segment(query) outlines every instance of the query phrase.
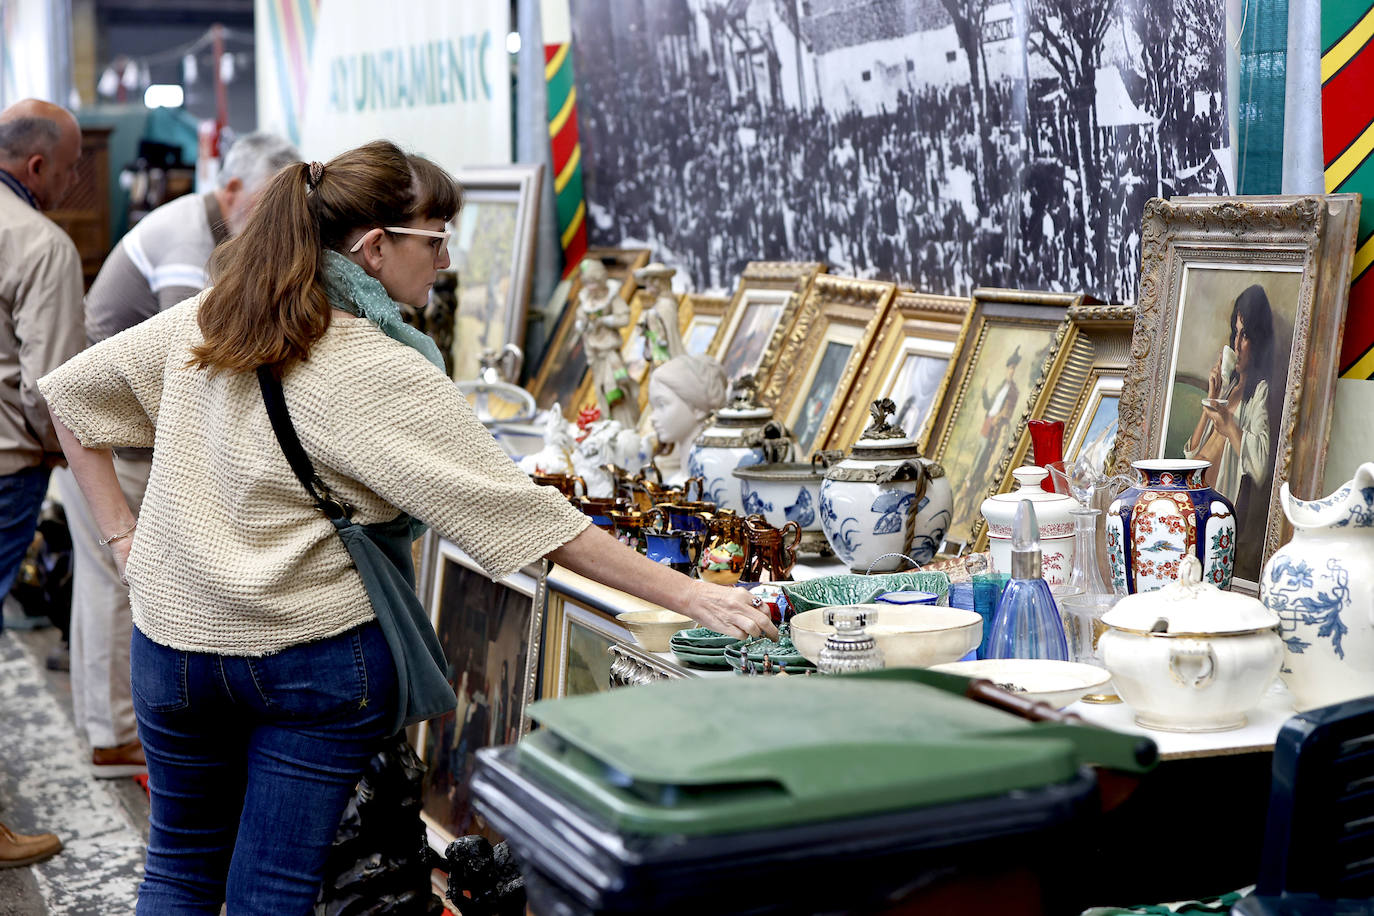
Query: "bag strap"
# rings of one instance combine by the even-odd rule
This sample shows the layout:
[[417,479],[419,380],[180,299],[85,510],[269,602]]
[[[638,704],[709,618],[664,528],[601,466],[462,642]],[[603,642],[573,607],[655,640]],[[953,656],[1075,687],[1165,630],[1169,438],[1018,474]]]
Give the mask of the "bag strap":
[[270,366],[260,366],[256,371],[259,385],[273,430],[279,444],[295,475],[312,498],[317,508],[331,520],[351,519],[352,507],[335,496],[329,488],[318,476],[300,441],[288,411],[281,382],[273,373]]

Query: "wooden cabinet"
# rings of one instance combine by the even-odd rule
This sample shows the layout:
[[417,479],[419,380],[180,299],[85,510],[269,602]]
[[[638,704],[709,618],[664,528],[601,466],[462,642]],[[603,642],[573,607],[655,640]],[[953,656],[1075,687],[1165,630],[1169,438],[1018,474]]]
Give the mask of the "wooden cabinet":
[[58,208],[46,214],[67,232],[76,245],[82,261],[84,284],[89,289],[111,247],[108,140],[113,128],[82,127],[83,148],[81,160],[78,164],[78,178]]

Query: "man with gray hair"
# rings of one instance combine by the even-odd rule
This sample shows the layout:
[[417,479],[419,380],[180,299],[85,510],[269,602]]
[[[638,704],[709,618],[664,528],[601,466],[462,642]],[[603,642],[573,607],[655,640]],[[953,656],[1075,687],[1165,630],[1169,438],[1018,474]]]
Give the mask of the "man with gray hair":
[[[36,381],[80,351],[82,344],[81,261],[73,241],[40,211],[55,208],[76,179],[82,145],[80,128],[70,112],[49,103],[29,98],[0,112],[0,597],[9,592],[22,559],[33,538],[52,467],[63,458],[50,415]],[[61,849],[61,843],[52,833],[25,837],[0,824],[0,868],[25,865],[46,859]]]
[[[214,247],[243,228],[264,185],[283,167],[300,159],[290,142],[269,133],[251,133],[234,142],[226,157],[214,191],[177,198],[149,213],[123,237],[106,260],[85,299],[85,325],[90,344],[110,337],[197,293],[208,285],[207,265]],[[121,582],[112,557],[72,475],[63,470],[56,480],[72,536],[74,563],[70,659],[74,715],[92,745],[92,769],[99,779],[146,773],[145,755],[138,739],[130,686],[131,613],[127,586]],[[116,450],[115,469],[125,495],[136,514],[140,508],[151,469],[151,450]]]

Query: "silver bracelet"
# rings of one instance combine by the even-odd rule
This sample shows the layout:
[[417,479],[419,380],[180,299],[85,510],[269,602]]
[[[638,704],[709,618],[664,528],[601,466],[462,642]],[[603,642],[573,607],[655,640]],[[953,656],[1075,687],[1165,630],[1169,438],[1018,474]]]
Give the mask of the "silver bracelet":
[[107,546],[119,540],[132,536],[137,526],[137,521],[136,521],[125,530],[106,538],[98,539],[99,546]]

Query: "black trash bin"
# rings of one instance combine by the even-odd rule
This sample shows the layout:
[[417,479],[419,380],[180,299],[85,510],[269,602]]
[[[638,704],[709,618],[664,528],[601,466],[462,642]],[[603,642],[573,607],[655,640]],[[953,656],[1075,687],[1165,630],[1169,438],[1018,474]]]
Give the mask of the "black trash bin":
[[677,681],[534,705],[530,712],[542,727],[516,746],[480,751],[473,786],[477,807],[510,842],[524,873],[530,908],[536,916],[669,913],[723,914],[921,912],[1051,913],[1063,898],[1079,839],[1098,811],[1093,761],[1139,771],[1153,762],[1152,746],[1142,752],[1142,739],[1081,725],[1032,722],[888,671],[874,676]]

